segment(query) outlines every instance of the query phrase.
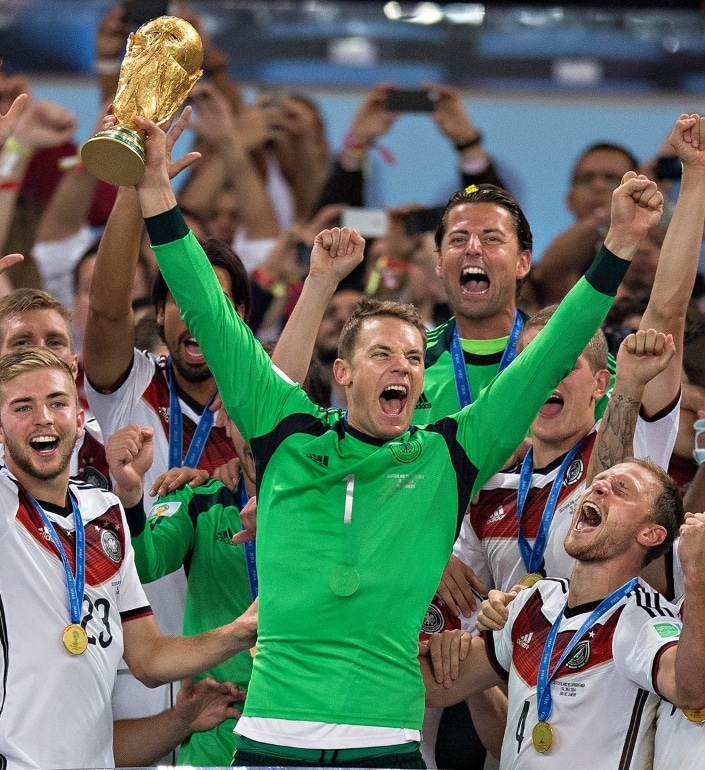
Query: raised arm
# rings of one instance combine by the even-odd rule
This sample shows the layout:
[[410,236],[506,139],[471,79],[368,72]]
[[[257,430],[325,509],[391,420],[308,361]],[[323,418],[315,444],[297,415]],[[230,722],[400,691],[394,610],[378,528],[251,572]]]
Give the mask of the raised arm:
[[97,390],[109,392],[115,389],[132,364],[134,341],[134,317],[131,304],[131,292],[138,260],[143,222],[135,191],[128,188],[120,188],[100,242],[90,286],[89,301],[82,351],[86,377]]
[[660,658],[656,676],[656,684],[660,694],[677,707],[692,709],[705,709],[705,667],[701,664],[705,647],[705,582],[703,578],[703,560],[705,556],[705,513],[686,513],[685,523],[681,526],[678,553],[684,575],[683,625],[678,643],[664,651]]
[[[83,360],[87,378],[97,390],[109,392],[116,388],[132,364],[134,344],[134,317],[131,304],[131,293],[138,260],[143,223],[142,215],[136,192],[130,188],[120,188],[100,244],[91,283],[88,314],[83,345]],[[187,107],[174,125],[166,140],[168,153],[188,123],[191,108]],[[168,178],[176,174],[197,158],[198,154],[190,153],[176,163],[169,162],[164,168]]]
[[300,383],[304,382],[313,353],[317,332],[326,309],[338,284],[363,258],[365,241],[356,230],[335,227],[321,232],[316,236],[311,254],[311,265],[300,296],[278,341],[272,356],[273,362],[293,380]]
[[[601,324],[627,268],[649,228],[658,222],[663,208],[663,198],[655,183],[632,172],[628,172],[612,197],[612,223],[605,239],[605,247],[587,272],[559,305],[554,315],[529,346],[481,392],[476,402],[460,413],[461,428],[457,434],[479,471],[474,486],[475,491],[503,464],[525,436],[536,414],[557,384],[572,367],[591,337]],[[487,441],[486,435],[495,435],[494,441]]]
[[591,454],[586,483],[590,485],[594,476],[633,455],[633,439],[640,407],[646,386],[670,365],[676,351],[676,346],[671,335],[666,335],[661,332],[640,329],[637,333],[628,335],[620,346],[617,357],[617,373],[614,388],[599,428],[594,450]]
[[[36,242],[49,242],[58,241],[72,236],[86,223],[98,181],[81,163],[65,172],[53,192],[48,204],[45,208],[38,226],[36,236]],[[61,141],[66,141],[72,139],[75,121],[71,121],[73,126],[67,137]],[[66,271],[70,276],[71,266],[67,266]],[[52,265],[47,265],[48,270],[52,269]],[[100,123],[94,130],[99,130]]]
[[326,182],[328,163],[328,146],[321,118],[315,105],[295,96],[285,96],[281,101],[281,129],[275,133],[274,148],[283,174],[289,183],[294,197],[296,221],[305,222],[312,217]]
[[342,141],[342,147],[335,160],[334,167],[330,173],[318,204],[319,208],[329,204],[344,203],[353,206],[364,206],[364,177],[370,149],[374,147],[379,138],[390,130],[398,115],[385,109],[385,101],[388,93],[394,86],[390,83],[381,83],[370,88],[360,104]]
[[437,96],[436,103],[431,116],[438,128],[453,144],[458,154],[458,163],[464,187],[473,184],[489,183],[502,187],[506,187],[498,175],[492,158],[483,145],[483,136],[464,107],[461,92],[450,86],[431,83],[421,84]]
[[13,100],[4,114],[0,114],[0,143],[4,144],[12,133],[29,97],[27,93],[19,93]]
[[678,199],[662,247],[650,300],[640,325],[641,329],[654,328],[671,335],[676,345],[676,354],[662,373],[646,385],[642,402],[647,414],[654,415],[672,403],[679,393],[681,379],[685,314],[690,300],[699,262],[705,218],[705,116],[683,114],[678,118],[669,140],[684,165]]
[[197,110],[197,118],[192,122],[199,137],[210,144],[223,162],[223,180],[231,185],[239,201],[239,218],[248,238],[255,239],[273,238],[278,235],[280,228],[272,203],[261,176],[251,158],[250,151],[264,141],[268,131],[262,110],[256,106],[244,107],[234,118],[226,100],[214,86],[205,83],[195,86],[190,96]]

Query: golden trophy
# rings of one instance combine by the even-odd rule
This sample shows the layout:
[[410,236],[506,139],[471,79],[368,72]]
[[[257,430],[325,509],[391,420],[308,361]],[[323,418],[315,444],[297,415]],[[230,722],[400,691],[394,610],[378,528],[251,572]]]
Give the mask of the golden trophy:
[[202,74],[203,51],[200,36],[191,24],[182,19],[171,16],[162,16],[146,23],[129,35],[126,51],[120,70],[118,87],[113,104],[113,113],[117,121],[115,126],[101,131],[85,142],[81,149],[81,159],[90,173],[99,179],[119,186],[133,186],[141,180],[145,170],[144,135],[133,121],[136,115],[160,124],[172,118]]

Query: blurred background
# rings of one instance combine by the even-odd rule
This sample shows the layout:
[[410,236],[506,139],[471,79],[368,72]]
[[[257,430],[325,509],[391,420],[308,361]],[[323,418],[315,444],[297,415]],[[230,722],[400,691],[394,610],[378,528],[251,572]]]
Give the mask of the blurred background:
[[[506,179],[526,209],[535,231],[537,255],[553,235],[571,222],[563,202],[571,163],[588,143],[608,140],[628,146],[642,161],[654,154],[679,112],[705,109],[705,16],[696,0],[673,0],[608,3],[562,2],[505,3],[373,2],[189,0],[217,44],[228,55],[228,69],[248,96],[278,88],[303,92],[315,99],[321,110],[332,147],[337,147],[367,87],[382,81],[413,89],[426,80],[461,88],[466,106]],[[93,36],[99,20],[113,3],[108,0],[0,0],[0,49],[5,71],[28,74],[35,94],[65,104],[79,116],[79,139],[88,138],[96,115],[97,92],[93,70]],[[444,201],[457,184],[453,149],[429,124],[428,117],[411,113],[399,120],[385,140],[397,162],[390,164],[376,156],[368,187],[368,206],[415,201],[431,206]]]

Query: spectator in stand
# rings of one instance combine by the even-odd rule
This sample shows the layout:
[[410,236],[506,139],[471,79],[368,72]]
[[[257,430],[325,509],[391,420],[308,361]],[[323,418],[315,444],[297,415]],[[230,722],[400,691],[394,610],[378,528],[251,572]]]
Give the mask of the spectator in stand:
[[[340,152],[333,160],[333,167],[319,202],[319,206],[337,203],[346,203],[352,206],[361,207],[365,205],[364,183],[368,154],[372,150],[379,147],[379,139],[388,132],[400,114],[388,110],[385,106],[387,95],[395,86],[391,83],[383,83],[370,88],[358,108],[345,135]],[[435,98],[435,107],[430,116],[440,131],[452,142],[458,153],[458,169],[463,187],[473,184],[488,183],[503,186],[492,158],[483,147],[482,136],[465,109],[460,92],[452,87],[433,83],[426,83],[421,86],[427,88]]]
[[609,223],[609,210],[611,194],[627,171],[639,169],[639,162],[628,149],[612,143],[602,142],[590,146],[579,156],[572,169],[566,200],[567,209],[575,216],[575,223],[552,241],[532,269],[529,281],[537,307],[541,307],[558,302],[589,266],[600,247]]

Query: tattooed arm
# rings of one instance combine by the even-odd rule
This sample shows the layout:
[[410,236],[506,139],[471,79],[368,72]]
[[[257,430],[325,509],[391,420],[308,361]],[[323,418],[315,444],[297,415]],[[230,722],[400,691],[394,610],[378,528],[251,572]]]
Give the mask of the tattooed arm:
[[672,336],[650,329],[639,331],[628,336],[621,344],[617,358],[617,375],[613,392],[600,425],[596,445],[591,457],[587,475],[588,486],[596,474],[633,455],[633,438],[645,385],[665,369],[675,353],[675,347]]

